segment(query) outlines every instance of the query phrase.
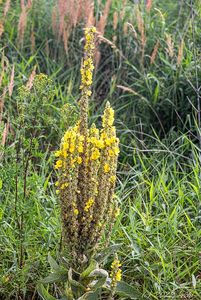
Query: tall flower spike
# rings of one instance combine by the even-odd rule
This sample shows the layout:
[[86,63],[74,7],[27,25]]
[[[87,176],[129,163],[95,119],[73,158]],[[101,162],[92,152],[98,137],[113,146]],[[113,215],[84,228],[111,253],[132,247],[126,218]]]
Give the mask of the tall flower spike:
[[[122,270],[120,269],[121,265],[121,264],[118,258],[117,254],[115,254],[115,258],[111,265],[111,275],[110,273],[111,279],[111,283],[112,297],[115,293],[115,292],[117,285],[118,281],[120,281],[122,276]],[[109,298],[112,299],[114,298]]]
[[70,127],[66,132],[61,142],[60,149],[54,154],[57,158],[54,168],[58,171],[57,192],[60,198],[62,221],[62,232],[65,245],[69,250],[72,256],[74,267],[79,267],[86,256],[89,260],[93,251],[95,251],[103,232],[106,228],[107,224],[112,224],[117,209],[117,204],[114,198],[114,192],[116,177],[117,160],[119,151],[118,145],[119,141],[116,137],[116,130],[113,125],[114,119],[114,112],[109,103],[107,103],[102,120],[102,129],[100,130],[93,124],[89,129],[88,124],[88,101],[91,94],[92,77],[93,69],[93,57],[95,28],[90,28],[85,30],[85,37],[86,41],[85,50],[85,54],[81,69],[82,81],[81,87],[82,93],[80,101],[80,117],[78,122],[74,127]]
[[95,36],[96,30],[95,26],[90,28],[86,28],[85,31],[85,36],[84,59],[80,70],[81,74],[81,83],[80,88],[82,91],[82,95],[79,103],[80,105],[80,109],[81,129],[85,135],[87,130],[88,124],[88,99],[91,95],[92,93],[91,88],[93,80],[93,74],[94,66],[93,62],[95,45]]

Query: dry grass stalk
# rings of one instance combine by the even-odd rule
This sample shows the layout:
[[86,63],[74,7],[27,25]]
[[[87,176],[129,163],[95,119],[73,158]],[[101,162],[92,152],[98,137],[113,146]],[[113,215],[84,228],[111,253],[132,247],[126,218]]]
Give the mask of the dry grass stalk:
[[0,37],[1,37],[4,31],[4,25],[3,21],[0,20]]
[[[118,13],[116,10],[113,15],[113,25],[114,33],[116,31],[118,23]],[[115,43],[117,39],[117,37],[115,34],[113,37],[113,42]]]
[[[1,142],[1,146],[3,146],[4,148],[6,141],[9,130],[10,125],[9,121],[4,125],[3,123],[4,127],[3,132],[0,133]],[[4,88],[3,94],[0,98],[0,126],[1,124],[3,115],[4,101],[6,93],[6,88]],[[3,151],[0,151],[0,159],[2,159],[3,155]]]
[[[9,121],[4,125],[4,129],[1,137],[1,146],[4,147],[6,143],[6,141],[9,131],[10,125]],[[1,152],[0,150],[0,159],[2,159],[4,153],[3,149]]]
[[57,22],[57,7],[56,4],[53,8],[52,13],[52,29],[54,34],[56,35],[58,29]]
[[29,0],[25,6],[25,4],[24,0],[21,0],[21,13],[19,18],[18,29],[18,41],[21,48],[23,46],[24,38],[25,31],[27,22],[27,18],[30,8],[31,10],[32,5],[32,1]]
[[36,65],[35,65],[32,72],[31,73],[27,83],[26,86],[30,91],[33,85],[33,83],[36,73]]
[[5,68],[4,61],[5,63],[5,58],[4,51],[2,54],[1,67],[0,83],[0,87],[1,87],[3,78],[4,76]]
[[184,40],[182,39],[178,50],[177,63],[179,65],[181,65],[183,57],[184,44]]
[[94,3],[95,2],[91,3],[89,11],[88,16],[86,23],[86,27],[90,27],[95,25],[94,10]]
[[123,27],[123,31],[126,36],[128,32],[128,24],[129,23],[125,22]]
[[156,58],[158,51],[160,45],[159,40],[158,40],[154,47],[153,51],[150,58],[150,63],[153,64]]
[[70,30],[68,27],[67,25],[63,32],[63,41],[64,47],[66,54],[68,51],[68,42]]
[[28,0],[27,4],[26,8],[27,6],[27,9],[31,9],[33,4],[33,1],[32,0]]
[[6,89],[5,87],[2,95],[0,98],[0,124],[2,122],[3,112],[4,105],[4,101],[6,93]]
[[147,0],[146,3],[146,11],[149,13],[151,11],[152,5],[152,3],[153,5],[152,0]]
[[12,68],[10,80],[8,88],[9,97],[11,97],[13,92],[14,84],[14,74],[15,68],[13,64]]
[[123,0],[122,7],[122,9],[120,13],[120,19],[123,20],[124,19],[125,11],[127,0]]
[[31,34],[31,52],[34,53],[35,51],[35,36],[34,29],[32,29]]
[[138,36],[136,31],[134,27],[131,23],[127,22],[127,23],[129,27],[132,31],[135,38],[136,40]]
[[100,19],[97,25],[97,31],[98,31],[103,35],[104,35],[105,29],[107,22],[108,15],[110,10],[110,5],[111,7],[112,0],[107,0],[104,8],[103,14]]
[[65,26],[65,21],[67,6],[67,1],[63,0],[59,0],[58,3],[59,20],[59,37],[60,39],[63,34]]
[[114,31],[116,31],[118,23],[118,13],[116,10],[113,15],[113,27]]
[[10,8],[10,0],[7,0],[4,7],[4,11],[3,14],[5,18]]
[[9,129],[10,125],[9,124],[9,120],[5,125],[2,136],[1,145],[4,146],[5,146],[7,136],[8,136]]
[[[111,0],[107,0],[104,8],[103,14],[100,19],[96,27],[97,27],[97,31],[99,32],[99,37],[103,36],[105,31],[105,27],[107,23],[107,19],[110,9],[111,4],[112,2]],[[95,57],[95,63],[96,69],[99,63],[101,58],[101,54],[99,50],[96,50]]]
[[141,54],[142,52],[141,59],[141,63],[143,66],[144,62],[144,54],[146,41],[145,32],[144,20],[143,19],[140,11],[139,6],[137,6],[136,15],[137,19],[137,23],[138,31],[140,32],[141,40]]
[[137,95],[139,94],[132,89],[128,87],[120,85],[117,85],[117,87],[126,92],[128,92],[135,95]]
[[168,54],[171,58],[174,56],[174,43],[172,39],[170,34],[166,34],[166,42],[167,46],[166,50]]

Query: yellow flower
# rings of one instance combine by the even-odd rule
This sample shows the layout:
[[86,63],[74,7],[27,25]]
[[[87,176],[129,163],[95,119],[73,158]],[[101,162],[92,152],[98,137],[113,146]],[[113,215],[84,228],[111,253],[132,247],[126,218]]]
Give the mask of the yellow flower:
[[74,210],[74,214],[76,217],[79,213],[79,211],[76,207]]
[[92,92],[90,90],[86,92],[87,97],[88,96],[91,96]]
[[118,147],[114,147],[113,150],[116,156],[117,154],[118,156],[119,152],[120,152]]
[[81,157],[77,157],[77,161],[79,165],[80,164],[82,163],[82,158]]
[[75,151],[75,146],[72,142],[70,145],[69,152],[72,153]]
[[117,207],[114,213],[115,218],[119,216],[120,212],[120,209]]
[[94,199],[90,198],[85,205],[84,210],[86,212],[88,212],[91,207],[94,203]]
[[63,190],[65,188],[65,184],[62,184],[61,186],[61,190]]
[[121,280],[122,276],[122,270],[120,269],[121,265],[120,261],[118,259],[117,254],[114,260],[111,265],[111,269],[112,269],[111,273],[111,277],[112,281],[111,284],[114,288],[116,286],[117,282]]
[[104,114],[102,118],[102,122],[103,128],[107,127],[108,126],[112,126],[114,122],[114,111],[111,107],[109,103],[109,101],[106,105],[106,110],[105,108]]
[[115,183],[116,179],[116,175],[115,177],[114,175],[110,177],[110,182]]
[[55,169],[58,169],[62,167],[62,160],[58,160],[57,162],[56,160]]
[[59,150],[55,152],[55,157],[57,157],[61,156],[62,152]]
[[109,149],[109,156],[112,157],[114,156],[114,154],[113,150]]
[[97,160],[100,156],[100,151],[96,148],[95,148],[92,153],[91,156],[91,160]]
[[121,281],[122,275],[122,271],[123,270],[119,269],[116,274],[116,279],[117,283],[119,281]]
[[107,173],[110,171],[110,167],[109,164],[106,163],[104,166],[104,172]]

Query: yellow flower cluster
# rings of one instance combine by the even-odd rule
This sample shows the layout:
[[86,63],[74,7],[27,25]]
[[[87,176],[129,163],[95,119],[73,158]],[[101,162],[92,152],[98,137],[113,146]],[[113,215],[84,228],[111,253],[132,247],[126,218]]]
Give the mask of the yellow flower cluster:
[[90,208],[91,208],[94,203],[94,199],[90,198],[85,205],[84,211],[87,212],[88,212]]
[[81,74],[81,84],[80,89],[83,90],[83,95],[90,96],[92,95],[91,89],[93,74],[94,67],[93,60],[94,51],[95,47],[94,42],[94,34],[96,31],[95,27],[90,27],[92,28],[86,28],[85,31],[85,37],[86,43],[84,48],[85,50],[85,57],[80,70]]
[[109,222],[111,225],[115,218],[115,213],[117,209],[116,203],[113,197],[116,179],[117,160],[119,152],[119,141],[116,135],[116,130],[113,125],[114,121],[114,112],[109,103],[107,103],[102,119],[102,129],[97,129],[94,123],[89,129],[88,122],[88,97],[92,80],[93,64],[92,55],[94,44],[94,38],[95,28],[90,28],[85,30],[85,38],[86,42],[85,49],[85,58],[82,65],[81,76],[82,74],[82,95],[79,102],[80,106],[80,117],[78,123],[74,126],[69,128],[64,135],[61,141],[60,149],[55,152],[56,159],[55,168],[58,173],[58,180],[56,183],[61,205],[62,225],[62,232],[65,244],[73,255],[74,261],[83,260],[84,256],[87,257],[87,253],[95,248],[102,235],[102,233]]
[[122,275],[122,270],[120,269],[121,265],[120,260],[119,262],[118,257],[119,256],[115,255],[115,258],[111,265],[111,275],[110,273],[111,279],[111,288],[114,292],[117,285],[117,282],[120,281],[121,281]]

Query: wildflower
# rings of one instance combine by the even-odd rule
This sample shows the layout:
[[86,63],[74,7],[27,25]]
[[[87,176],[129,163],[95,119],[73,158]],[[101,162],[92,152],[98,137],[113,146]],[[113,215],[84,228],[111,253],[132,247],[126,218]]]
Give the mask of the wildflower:
[[87,212],[88,212],[91,207],[94,203],[94,199],[90,198],[85,205],[84,211]]
[[[102,129],[97,129],[94,123],[89,129],[88,120],[88,101],[91,94],[91,87],[93,79],[93,58],[94,38],[95,28],[85,29],[85,54],[81,69],[81,98],[79,102],[80,110],[79,120],[75,126],[70,127],[65,133],[61,141],[60,149],[56,153],[59,158],[54,166],[58,171],[58,191],[60,200],[62,219],[62,233],[64,241],[64,245],[68,248],[73,257],[73,261],[75,265],[86,256],[89,259],[88,255],[96,246],[102,235],[102,233],[108,223],[113,224],[116,206],[113,199],[116,177],[117,160],[119,151],[118,145],[119,141],[116,137],[116,131],[113,125],[114,121],[114,112],[109,103],[107,103],[102,119]],[[117,279],[120,275],[116,275]]]
[[82,162],[82,158],[78,156],[77,159],[78,164],[81,164]]
[[62,160],[58,160],[57,162],[56,160],[55,169],[58,169],[62,167]]
[[55,157],[57,157],[61,156],[62,152],[59,150],[55,152]]
[[74,213],[76,217],[79,213],[78,209],[74,209]]
[[110,177],[110,182],[115,183],[116,179],[116,176],[114,175]]
[[105,164],[104,167],[104,172],[107,173],[110,171],[110,167],[109,164]]
[[92,160],[95,160],[99,158],[100,156],[100,152],[97,148],[93,150],[91,157]]
[[119,262],[118,257],[116,253],[115,258],[111,265],[111,275],[110,273],[111,279],[111,289],[113,293],[114,294],[117,284],[118,281],[121,281],[122,275],[122,270],[120,269],[121,265],[120,260]]
[[114,213],[114,216],[115,218],[119,216],[120,212],[120,209],[117,207]]

